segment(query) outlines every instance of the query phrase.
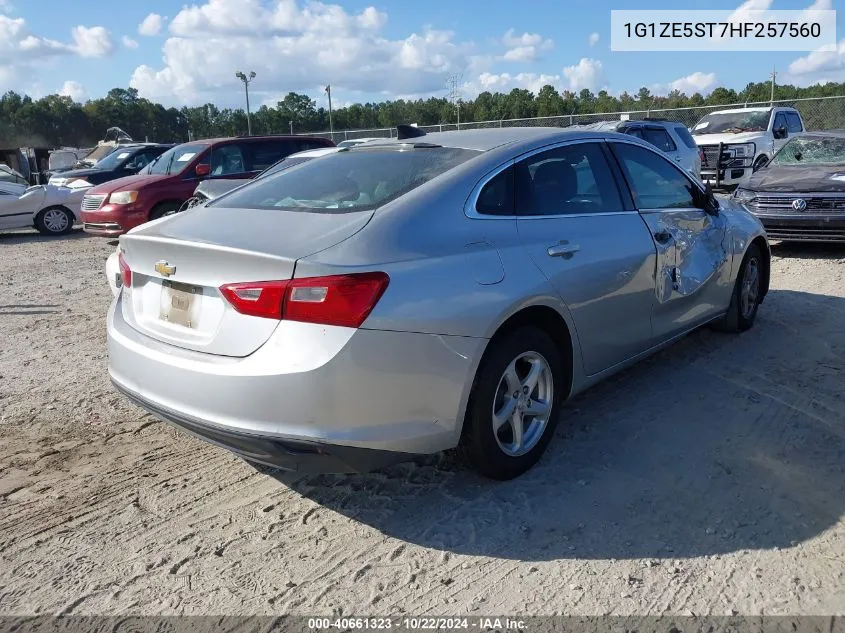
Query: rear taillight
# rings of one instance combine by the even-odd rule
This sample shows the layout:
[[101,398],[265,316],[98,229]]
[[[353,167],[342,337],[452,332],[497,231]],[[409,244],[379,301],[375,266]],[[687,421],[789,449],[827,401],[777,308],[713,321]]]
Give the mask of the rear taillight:
[[132,272],[125,259],[121,251],[118,258],[120,274],[121,278],[121,282],[124,287],[131,287],[132,277]]
[[703,150],[699,148],[698,152],[699,158],[703,163],[705,157],[704,154]]
[[229,284],[220,287],[220,291],[234,309],[243,314],[260,317],[358,328],[369,315],[388,286],[389,276],[381,272],[372,272],[320,277],[304,278],[285,281],[272,281]]

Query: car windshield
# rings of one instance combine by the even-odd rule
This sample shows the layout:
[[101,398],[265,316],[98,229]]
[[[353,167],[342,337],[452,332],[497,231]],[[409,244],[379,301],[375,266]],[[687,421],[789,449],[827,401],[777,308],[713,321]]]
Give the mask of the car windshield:
[[206,149],[208,145],[204,143],[197,143],[193,144],[184,144],[173,148],[164,153],[146,168],[143,173],[164,175],[179,174],[187,168],[196,155],[200,153]]
[[845,165],[845,137],[805,137],[801,138],[795,138],[790,141],[777,153],[772,162],[775,165]]
[[88,163],[94,164],[113,153],[116,149],[115,145],[106,144],[100,145],[95,148],[88,154],[82,160]]
[[330,155],[299,165],[296,169],[283,171],[255,181],[211,204],[220,206],[240,208],[261,208],[310,211],[337,212],[371,210],[391,201],[471,158],[478,155],[477,151],[435,146],[407,148],[396,146],[396,148],[356,148]]
[[135,150],[123,148],[118,148],[118,149],[101,160],[95,165],[99,169],[112,170],[118,168],[132,156]]
[[746,111],[727,113],[715,113],[706,115],[693,127],[692,134],[697,135],[724,133],[735,133],[753,131],[763,131],[767,129],[771,111],[764,111]]

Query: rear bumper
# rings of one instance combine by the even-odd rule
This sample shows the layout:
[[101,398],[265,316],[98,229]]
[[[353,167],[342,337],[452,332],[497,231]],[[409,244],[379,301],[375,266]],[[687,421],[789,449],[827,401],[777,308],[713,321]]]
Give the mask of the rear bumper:
[[148,214],[146,209],[138,209],[121,205],[106,204],[96,210],[89,211],[83,210],[80,213],[84,231],[92,235],[107,237],[116,237],[147,221]]
[[[118,296],[108,314],[109,375],[116,386],[148,411],[199,436],[253,460],[286,468],[313,469],[312,461],[321,461],[316,470],[340,468],[339,472],[408,459],[409,455],[430,454],[454,447],[458,442],[468,389],[486,340],[473,338],[331,327],[282,321],[266,343],[250,356],[235,359],[182,349],[157,341],[131,328],[122,317],[122,295]],[[347,448],[394,453],[386,456],[369,453],[351,455]]]
[[771,215],[757,215],[765,228],[768,238],[772,240],[845,243],[845,215],[832,216],[810,217],[803,215],[795,217]]
[[134,403],[150,412],[158,418],[212,444],[230,451],[249,461],[286,470],[313,474],[370,472],[393,464],[414,459],[416,454],[343,446],[311,441],[287,440],[246,433],[237,430],[214,427],[177,411],[167,409],[128,390],[113,380],[115,387]]

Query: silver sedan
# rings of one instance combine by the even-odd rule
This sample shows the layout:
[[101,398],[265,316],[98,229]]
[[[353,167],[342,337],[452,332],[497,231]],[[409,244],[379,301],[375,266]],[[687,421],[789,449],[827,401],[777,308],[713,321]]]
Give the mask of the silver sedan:
[[616,133],[514,128],[440,133],[369,143],[323,157],[246,185],[203,206],[138,227],[120,239],[119,272],[122,286],[108,314],[109,373],[118,389],[153,414],[253,462],[312,472],[361,471],[457,447],[477,471],[497,479],[515,478],[536,463],[551,440],[564,400],[706,324],[739,333],[751,327],[768,289],[770,252],[761,223],[733,201],[715,198],[696,180],[644,141]]

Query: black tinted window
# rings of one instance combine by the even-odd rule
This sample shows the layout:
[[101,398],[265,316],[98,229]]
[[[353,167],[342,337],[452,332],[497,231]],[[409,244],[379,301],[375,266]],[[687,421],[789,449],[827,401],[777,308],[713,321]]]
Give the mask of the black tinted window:
[[249,143],[246,148],[249,154],[249,163],[247,166],[247,171],[263,171],[285,157],[294,152],[294,147],[293,142],[286,140],[275,140]]
[[597,143],[579,143],[539,153],[516,164],[514,173],[516,206],[517,213],[521,215],[557,215],[619,211],[623,208],[616,185],[601,148]]
[[644,132],[644,140],[645,140],[665,152],[671,152],[676,150],[677,148],[674,142],[666,130],[662,128],[646,128]]
[[789,112],[785,114],[787,121],[788,129],[790,133],[799,132],[803,131],[801,120],[798,114],[793,112]]
[[341,212],[374,209],[399,197],[465,161],[478,155],[476,151],[452,148],[434,147],[400,151],[392,149],[354,149],[329,155],[300,164],[294,169],[285,170],[256,180],[221,199],[220,205],[243,208],[274,208],[297,211]]
[[650,150],[627,143],[613,143],[612,148],[618,159],[630,188],[636,206],[640,209],[691,208],[696,206],[697,196],[695,186],[670,161]]
[[328,142],[311,139],[296,139],[297,151],[303,151],[313,149],[323,148],[332,146]]
[[686,127],[680,125],[673,128],[676,134],[687,147],[691,149],[697,149],[697,145],[694,139]]
[[476,211],[481,214],[498,215],[514,215],[514,177],[513,168],[508,168],[489,181],[480,192],[476,205]]

